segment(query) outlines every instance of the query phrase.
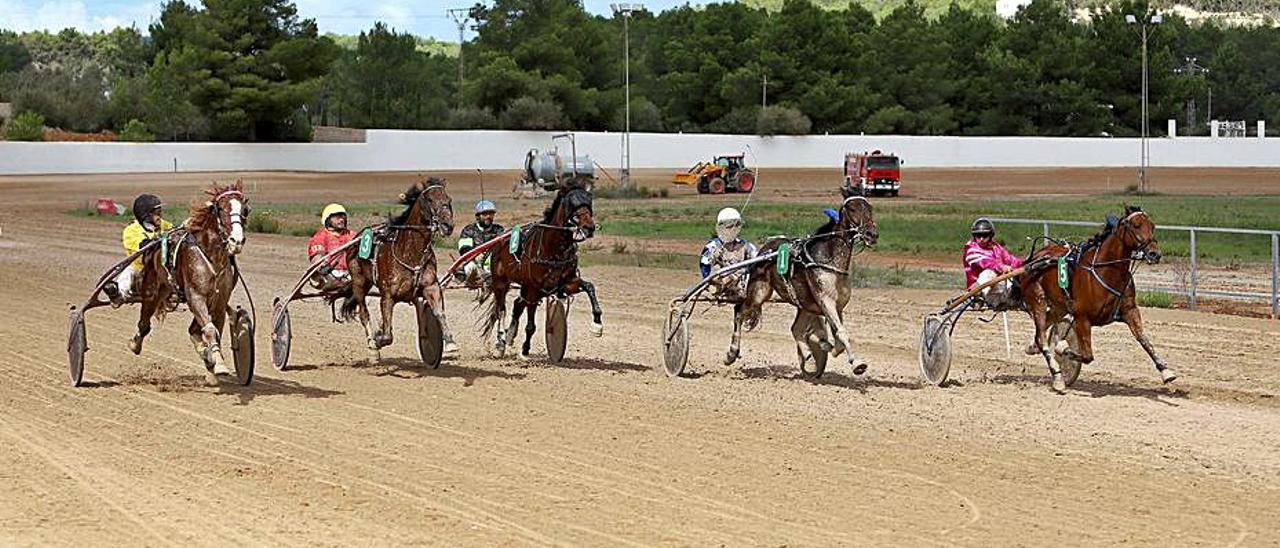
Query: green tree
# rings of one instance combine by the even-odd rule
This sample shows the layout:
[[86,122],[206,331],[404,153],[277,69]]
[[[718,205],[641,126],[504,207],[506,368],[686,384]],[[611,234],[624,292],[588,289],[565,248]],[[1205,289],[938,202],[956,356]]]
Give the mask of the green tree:
[[448,109],[454,94],[454,80],[445,76],[456,70],[455,60],[439,55],[430,55],[419,50],[417,39],[411,35],[398,33],[378,22],[372,30],[359,34],[354,49],[341,53],[329,77],[332,89],[333,109],[339,114],[344,125],[365,128],[438,128],[445,124]]
[[44,120],[43,116],[35,112],[23,112],[15,117],[7,125],[5,129],[6,133],[6,138],[11,141],[43,141]]

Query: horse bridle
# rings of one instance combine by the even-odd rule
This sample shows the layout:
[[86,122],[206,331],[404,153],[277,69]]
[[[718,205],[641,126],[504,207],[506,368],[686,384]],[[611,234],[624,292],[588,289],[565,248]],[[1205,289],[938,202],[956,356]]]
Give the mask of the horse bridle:
[[[249,208],[245,200],[244,193],[240,190],[230,189],[217,194],[209,203],[215,219],[215,227],[221,241],[225,244],[243,245],[245,239],[244,232],[243,219],[248,216]],[[222,199],[239,198],[239,201],[231,202],[229,214],[230,222],[230,233],[223,224],[221,214],[222,207],[221,205]]]
[[1139,215],[1146,216],[1146,212],[1138,210],[1131,213],[1120,222],[1120,226],[1129,236],[1133,238],[1135,245],[1131,253],[1131,260],[1144,261],[1149,261],[1147,250],[1150,245],[1155,241],[1154,232],[1150,238],[1138,238],[1132,223],[1132,219]]

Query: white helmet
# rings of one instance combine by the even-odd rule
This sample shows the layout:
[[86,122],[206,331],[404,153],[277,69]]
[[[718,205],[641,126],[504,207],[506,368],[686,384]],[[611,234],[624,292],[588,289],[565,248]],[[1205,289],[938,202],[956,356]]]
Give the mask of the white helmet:
[[740,213],[735,208],[724,208],[717,214],[716,233],[722,242],[728,243],[736,240],[740,232],[743,222]]
[[728,208],[724,208],[719,211],[717,218],[717,224],[726,223],[726,222],[735,221],[741,222],[742,218],[738,210],[730,207]]

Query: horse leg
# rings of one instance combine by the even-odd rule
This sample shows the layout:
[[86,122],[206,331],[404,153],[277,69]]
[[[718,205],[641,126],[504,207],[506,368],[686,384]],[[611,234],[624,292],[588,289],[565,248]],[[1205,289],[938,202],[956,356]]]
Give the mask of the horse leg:
[[539,300],[535,299],[526,299],[527,319],[525,330],[525,339],[522,345],[521,355],[525,357],[529,356],[531,347],[531,341],[536,331],[536,312]]
[[137,326],[137,331],[130,341],[130,350],[136,355],[140,355],[144,339],[149,333],[151,329],[151,318],[159,304],[161,299],[155,299],[145,299],[142,301],[140,317]]
[[852,368],[853,374],[860,375],[864,373],[868,366],[867,362],[856,354],[853,349],[849,332],[840,320],[840,316],[833,299],[820,297],[816,295],[817,304],[822,311],[822,316],[835,329],[834,336],[837,344],[844,347],[847,353],[847,359]]
[[1148,355],[1161,375],[1164,383],[1169,383],[1176,379],[1177,375],[1162,358],[1158,356],[1153,346],[1145,335],[1139,310],[1136,306],[1127,306],[1121,311],[1122,319],[1129,327],[1133,335]]
[[1078,348],[1065,348],[1062,353],[1067,357],[1085,364],[1090,364],[1094,359],[1091,342],[1091,330],[1092,326],[1088,319],[1083,317],[1078,317],[1074,320],[1073,327],[1073,332],[1078,343]]
[[388,346],[393,343],[394,338],[393,333],[393,309],[395,302],[394,298],[389,291],[380,295],[380,307],[381,323],[379,328],[374,334],[374,338],[377,345],[380,348]]
[[423,299],[430,310],[435,316],[438,321],[441,328],[444,345],[443,352],[451,354],[458,352],[459,349],[453,338],[446,319],[443,293],[439,285],[435,283],[425,285],[423,292]]
[[806,312],[802,309],[798,309],[796,316],[791,327],[791,331],[796,347],[800,366],[803,367],[804,363],[816,352],[822,349],[820,343],[813,336],[813,329],[816,317]]
[[503,346],[513,345],[518,335],[519,322],[527,307],[527,303],[521,294],[517,294],[513,302],[512,315],[508,327],[503,332]]
[[[193,322],[189,330],[196,345],[196,349],[200,354],[206,368],[205,381],[208,386],[217,386],[219,382],[216,375],[219,368],[225,369],[225,364],[220,364],[221,355],[215,351],[218,343],[219,329],[213,324],[206,298],[192,290],[188,296],[188,307],[193,316]],[[199,338],[197,343],[196,334],[199,333]]]
[[1050,324],[1048,316],[1048,312],[1044,306],[1038,304],[1037,298],[1027,301],[1028,306],[1027,310],[1033,321],[1035,331],[1033,344],[1036,350],[1043,358],[1052,377],[1052,386],[1054,391],[1060,393],[1066,393],[1066,384],[1062,373],[1053,360],[1046,340],[1050,335]]
[[504,283],[501,284],[494,282],[491,288],[491,296],[494,300],[493,305],[493,310],[489,317],[487,327],[483,332],[487,335],[492,328],[497,330],[496,336],[493,348],[493,355],[500,357],[504,355],[506,347],[506,331],[503,330],[503,323],[505,320],[506,311],[505,306],[505,297],[509,286]]
[[581,290],[587,293],[592,310],[592,323],[590,327],[591,334],[596,337],[603,337],[604,329],[602,322],[602,310],[600,306],[594,284],[585,280],[580,280]]
[[764,301],[768,299],[772,290],[767,279],[761,279],[757,277],[752,277],[744,293],[743,301],[734,305],[733,331],[730,346],[724,361],[725,365],[732,365],[740,356],[740,342],[743,325],[750,317],[757,321],[762,311],[761,308]]
[[223,331],[225,323],[227,308],[225,304],[223,306],[217,307],[210,311],[211,319],[218,335],[210,349],[215,364],[214,371],[215,375],[219,375],[234,376],[234,372],[228,367],[222,354],[220,343],[220,336]]

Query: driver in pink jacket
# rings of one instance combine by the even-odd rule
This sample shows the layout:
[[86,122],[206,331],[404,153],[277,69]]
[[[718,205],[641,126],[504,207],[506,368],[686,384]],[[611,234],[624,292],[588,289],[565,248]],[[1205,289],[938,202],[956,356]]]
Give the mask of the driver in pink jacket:
[[[963,260],[968,288],[987,282],[1002,274],[1009,272],[1022,266],[1023,261],[1013,255],[1003,246],[995,241],[995,229],[993,223],[985,218],[979,218],[971,226],[972,239],[963,247]],[[993,307],[1012,305],[1009,293],[1013,284],[1006,280],[983,290],[982,295],[987,304]]]

